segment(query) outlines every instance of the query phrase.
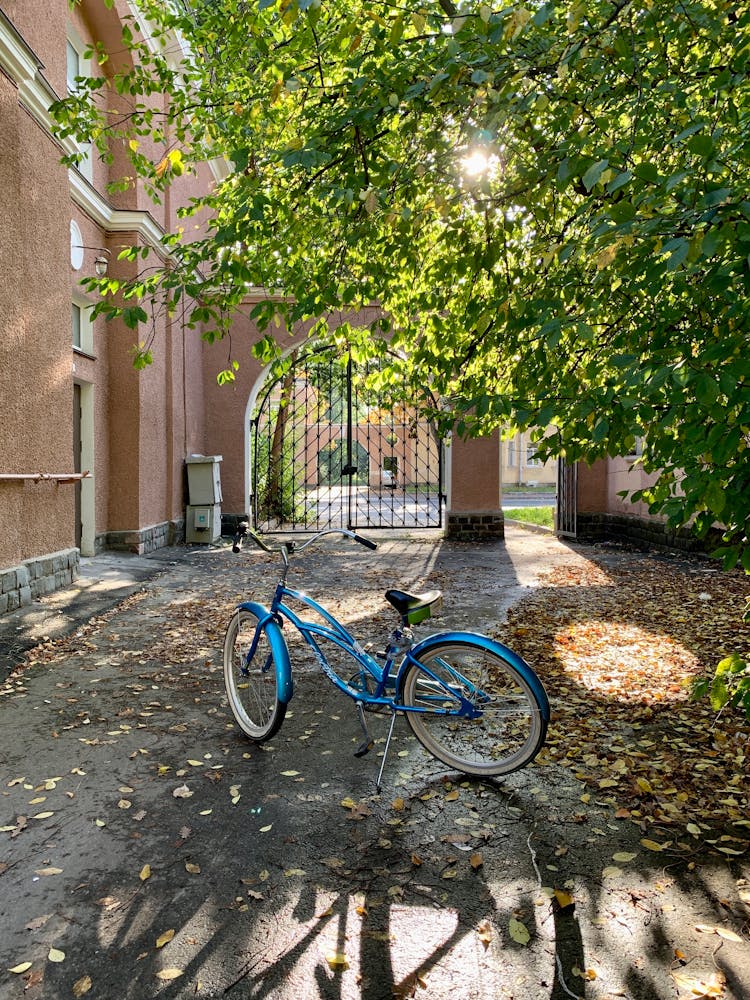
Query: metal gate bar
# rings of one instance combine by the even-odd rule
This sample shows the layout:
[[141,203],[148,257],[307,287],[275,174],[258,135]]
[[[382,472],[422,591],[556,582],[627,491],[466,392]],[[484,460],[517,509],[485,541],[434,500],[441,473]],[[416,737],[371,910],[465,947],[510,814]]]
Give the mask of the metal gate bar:
[[577,537],[577,463],[569,464],[562,458],[558,460],[557,477],[557,498],[556,535],[563,537]]
[[434,430],[402,391],[396,400],[372,391],[365,382],[371,366],[356,364],[349,354],[343,357],[330,349],[310,351],[294,359],[287,373],[268,386],[257,407],[252,427],[252,512],[255,525],[268,531],[309,531],[327,527],[365,528],[442,527],[443,495],[442,445]]

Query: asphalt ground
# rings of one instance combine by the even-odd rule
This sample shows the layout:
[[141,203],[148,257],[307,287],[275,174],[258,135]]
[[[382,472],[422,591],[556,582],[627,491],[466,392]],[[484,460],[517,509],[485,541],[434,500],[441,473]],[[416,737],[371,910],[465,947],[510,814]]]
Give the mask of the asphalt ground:
[[[727,907],[737,915],[738,863],[713,862],[675,875],[639,850],[638,827],[617,820],[606,800],[586,797],[571,771],[540,762],[499,781],[465,780],[428,757],[400,720],[380,795],[374,787],[388,719],[370,717],[377,748],[360,760],[352,754],[362,738],[353,708],[293,646],[297,688],[284,724],[270,743],[255,747],[237,732],[223,698],[221,643],[232,607],[245,596],[267,601],[277,574],[275,560],[254,550],[235,556],[224,546],[162,550],[153,557],[110,556],[85,562],[79,584],[0,622],[7,663],[17,664],[0,691],[0,998],[95,998],[206,997],[350,1000],[421,996],[434,1000],[562,1000],[566,997],[670,1000],[682,994],[674,974],[677,948],[690,936],[692,981],[708,984],[721,966],[722,992],[704,993],[739,1000],[750,995],[750,959],[742,925],[721,939],[687,933],[694,926],[731,925]],[[447,598],[437,628],[474,628],[492,634],[551,566],[577,565],[597,556],[594,550],[510,526],[505,543],[453,544],[429,534],[380,538],[377,553],[346,542],[329,542],[300,556],[289,582],[325,600],[361,639],[382,637],[392,622],[382,592],[390,586],[416,590],[439,586]],[[612,867],[612,854],[640,859],[633,866]]]

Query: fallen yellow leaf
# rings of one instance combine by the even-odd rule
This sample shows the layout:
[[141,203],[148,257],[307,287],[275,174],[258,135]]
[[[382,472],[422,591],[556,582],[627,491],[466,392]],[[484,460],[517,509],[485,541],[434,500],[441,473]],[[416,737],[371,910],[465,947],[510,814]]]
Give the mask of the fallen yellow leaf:
[[9,972],[15,974],[21,974],[31,968],[32,963],[28,961],[20,964],[14,967],[8,969]]
[[554,895],[561,908],[565,908],[572,905],[575,901],[572,895],[562,890],[556,889],[554,891]]
[[640,841],[641,845],[645,847],[649,850],[659,852],[664,849],[664,845],[649,839],[645,838]]
[[161,948],[168,943],[174,938],[175,933],[175,929],[171,929],[166,931],[156,939],[156,945],[157,949]]
[[477,927],[477,934],[480,940],[484,945],[486,949],[492,941],[494,936],[492,925],[489,920],[485,920]]
[[54,963],[59,963],[64,961],[66,956],[64,952],[53,947],[48,951],[48,960]]
[[717,935],[727,940],[740,943],[743,941],[742,937],[733,931],[727,928],[717,927],[716,930]]
[[724,992],[725,979],[721,973],[714,973],[708,980],[700,979],[681,971],[672,972],[672,976],[675,982],[680,989],[688,992],[691,997],[700,998],[722,996]]
[[152,872],[149,864],[145,864],[141,870],[139,876],[141,881],[144,881],[151,877]]
[[732,930],[713,925],[698,924],[700,925],[695,925],[695,929],[702,933],[716,934],[724,939],[741,943],[743,939]]
[[90,976],[86,975],[76,981],[73,985],[72,990],[74,997],[78,998],[86,994],[92,988],[92,981]]
[[167,968],[156,973],[156,978],[165,981],[171,981],[183,975],[183,970],[176,968]]
[[349,968],[349,963],[344,953],[340,952],[326,954],[326,961],[331,969],[337,971]]

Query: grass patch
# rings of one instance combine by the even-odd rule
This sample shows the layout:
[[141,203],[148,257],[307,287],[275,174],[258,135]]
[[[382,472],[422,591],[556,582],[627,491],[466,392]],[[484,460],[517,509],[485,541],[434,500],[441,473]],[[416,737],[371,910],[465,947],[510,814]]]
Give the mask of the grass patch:
[[505,517],[522,522],[535,524],[552,529],[554,526],[554,508],[551,506],[541,506],[539,507],[529,507],[508,509],[504,510]]

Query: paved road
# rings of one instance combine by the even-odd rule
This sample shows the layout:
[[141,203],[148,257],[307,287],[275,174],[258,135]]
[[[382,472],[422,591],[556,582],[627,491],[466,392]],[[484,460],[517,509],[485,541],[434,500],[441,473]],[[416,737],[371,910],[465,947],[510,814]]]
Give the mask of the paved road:
[[508,509],[530,507],[555,506],[557,496],[553,493],[503,493],[502,500],[502,509]]

